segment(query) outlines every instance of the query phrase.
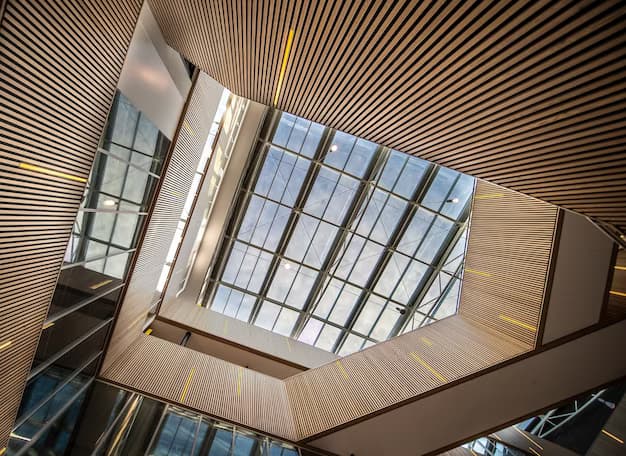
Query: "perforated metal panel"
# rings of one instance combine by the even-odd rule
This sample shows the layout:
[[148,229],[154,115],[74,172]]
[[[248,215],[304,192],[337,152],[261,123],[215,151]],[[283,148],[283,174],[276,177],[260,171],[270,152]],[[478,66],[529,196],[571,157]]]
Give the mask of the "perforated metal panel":
[[139,0],[93,1],[46,1],[34,2],[10,0],[1,4],[4,9],[0,31],[0,367],[2,374],[0,385],[0,447],[4,447],[13,423],[52,295],[65,249],[112,99],[141,5]]
[[[277,108],[537,197],[626,229],[626,4],[617,0],[604,0],[595,2],[561,1],[486,2],[478,0],[460,2],[359,0],[354,2],[286,0],[248,2],[185,0],[148,0],[170,44],[235,93],[270,106],[276,99]],[[295,32],[282,79],[281,72],[290,29]]]

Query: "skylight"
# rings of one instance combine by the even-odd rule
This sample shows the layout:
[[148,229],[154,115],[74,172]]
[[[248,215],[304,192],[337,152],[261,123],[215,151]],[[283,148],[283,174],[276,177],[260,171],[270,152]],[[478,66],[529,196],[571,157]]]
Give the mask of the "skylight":
[[474,182],[473,178],[414,157],[279,111],[273,111],[264,128],[266,139],[261,139],[240,192],[233,218],[224,238],[203,303],[211,309],[289,337],[344,355],[456,313],[465,246],[466,228]]

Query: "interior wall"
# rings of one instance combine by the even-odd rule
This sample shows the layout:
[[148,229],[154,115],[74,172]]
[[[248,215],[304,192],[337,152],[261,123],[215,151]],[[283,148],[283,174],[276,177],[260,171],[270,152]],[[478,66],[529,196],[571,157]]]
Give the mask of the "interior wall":
[[142,2],[138,0],[28,2],[11,0],[2,2],[0,33],[0,195],[0,366],[2,377],[0,390],[0,452],[5,447],[20,403],[25,381],[30,369],[44,320],[47,314],[68,240],[115,91]]
[[182,59],[176,51],[167,46],[149,7],[146,2],[143,7],[131,42],[118,85],[119,90],[131,101],[133,105],[143,113],[171,140],[174,136],[179,117],[191,86],[191,80],[185,69]]
[[583,216],[564,211],[556,262],[542,343],[547,343],[571,333],[599,322],[603,305],[605,301],[614,245],[613,241]]

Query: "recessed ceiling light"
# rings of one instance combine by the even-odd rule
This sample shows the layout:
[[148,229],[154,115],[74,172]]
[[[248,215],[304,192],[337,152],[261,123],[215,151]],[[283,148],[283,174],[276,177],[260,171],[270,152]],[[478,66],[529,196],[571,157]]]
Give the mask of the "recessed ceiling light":
[[336,144],[332,144],[334,145],[331,145],[330,150],[332,152],[336,152],[338,150],[338,146]]
[[113,200],[111,199],[107,199],[103,201],[103,205],[109,207],[115,206],[116,204],[117,203]]
[[291,269],[291,264],[289,263],[285,263],[284,266],[284,268],[288,270]]

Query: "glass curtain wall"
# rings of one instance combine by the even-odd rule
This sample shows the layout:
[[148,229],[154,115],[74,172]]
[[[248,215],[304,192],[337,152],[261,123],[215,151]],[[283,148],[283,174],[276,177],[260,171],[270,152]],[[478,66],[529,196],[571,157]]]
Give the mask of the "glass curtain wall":
[[123,456],[137,455],[164,456],[170,455],[185,456],[313,456],[318,453],[248,430],[248,429],[215,420],[189,410],[174,406],[100,382],[96,382],[95,386],[86,402],[85,410],[75,439],[66,454],[74,456],[92,455]]
[[140,231],[145,221],[169,146],[169,141],[152,122],[134,107],[119,91],[115,97],[101,144],[98,150],[73,228],[51,304],[44,326],[6,454],[28,454],[44,449],[49,450],[47,454],[62,454],[71,434],[85,394],[97,370],[118,302],[118,298],[127,278],[130,261],[136,249]]
[[473,178],[408,155],[279,111],[273,111],[268,116],[251,165],[237,201],[237,211],[227,230],[215,265],[206,284],[202,304],[216,311],[280,334],[344,355],[447,316],[456,312],[465,247],[466,229],[474,183]]

